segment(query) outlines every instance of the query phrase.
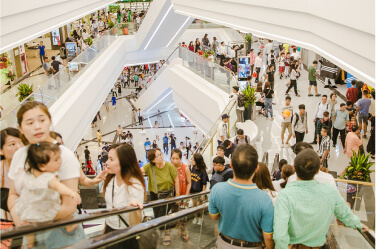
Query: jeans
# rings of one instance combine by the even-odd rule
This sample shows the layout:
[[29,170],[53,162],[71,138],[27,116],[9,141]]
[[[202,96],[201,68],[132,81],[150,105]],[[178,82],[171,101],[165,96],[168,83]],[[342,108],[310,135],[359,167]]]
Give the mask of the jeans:
[[164,143],[163,145],[163,149],[165,154],[168,154],[168,143]]
[[287,93],[288,93],[290,89],[294,87],[295,96],[296,95],[298,95],[297,88],[297,81],[295,80],[290,80],[290,84],[286,92]]
[[333,127],[333,136],[332,141],[333,139],[333,144],[336,145],[337,143],[337,139],[339,132],[341,136],[341,141],[344,149],[345,147],[345,141],[346,137],[345,133],[345,129],[340,130]]
[[270,115],[272,119],[273,117],[272,101],[272,98],[265,98],[264,100],[265,110],[265,114],[267,119],[268,117],[268,109],[270,109]]
[[46,57],[44,53],[43,55],[40,55],[40,59],[42,64],[42,66],[44,62]]
[[305,134],[306,133],[302,132],[303,133],[295,131],[296,141],[296,143],[301,142],[303,142]]
[[257,75],[255,82],[258,82],[259,80],[259,76],[261,69],[260,67],[256,67],[256,71]]

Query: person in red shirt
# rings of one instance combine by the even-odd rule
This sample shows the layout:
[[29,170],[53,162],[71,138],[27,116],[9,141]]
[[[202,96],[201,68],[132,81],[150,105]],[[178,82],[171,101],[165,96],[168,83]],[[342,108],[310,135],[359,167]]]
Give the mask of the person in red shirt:
[[356,80],[352,80],[351,85],[352,83],[352,87],[347,89],[346,96],[347,100],[352,102],[354,105],[357,101],[358,89],[356,87],[356,85],[355,87],[357,81]]

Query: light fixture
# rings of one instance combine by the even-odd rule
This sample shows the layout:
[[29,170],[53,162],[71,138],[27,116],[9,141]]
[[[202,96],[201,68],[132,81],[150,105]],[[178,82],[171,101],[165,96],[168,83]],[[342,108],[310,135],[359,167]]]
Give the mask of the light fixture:
[[167,48],[175,38],[181,30],[186,24],[190,19],[190,18],[189,16],[186,20],[176,33],[165,47]]
[[314,48],[321,53],[338,61],[338,62],[351,69],[355,72],[362,76],[370,81],[375,83],[375,79],[365,73],[364,73],[350,65],[342,60],[331,54],[325,51],[313,44],[301,41],[274,34],[242,26],[215,19],[202,16],[187,12],[178,10],[174,12],[178,13],[192,17],[195,17],[202,20],[206,20],[210,21],[224,24],[229,27],[239,30],[250,30],[250,32],[257,32],[266,36],[266,37],[270,36],[293,42],[304,45],[305,46]]
[[174,126],[169,113],[168,112],[168,117],[171,124],[172,128],[174,128]]
[[150,118],[148,118],[148,122],[151,128],[152,130],[153,128],[153,127],[151,123]]
[[148,113],[151,109],[152,109],[162,101],[169,95],[173,92],[172,91],[171,89],[167,94],[160,99],[160,100],[147,110]]
[[152,40],[159,29],[161,25],[167,16],[171,9],[172,9],[173,5],[171,4],[169,8],[165,14],[164,15],[162,19],[152,35],[145,47],[144,50],[146,50],[149,45],[151,41]]

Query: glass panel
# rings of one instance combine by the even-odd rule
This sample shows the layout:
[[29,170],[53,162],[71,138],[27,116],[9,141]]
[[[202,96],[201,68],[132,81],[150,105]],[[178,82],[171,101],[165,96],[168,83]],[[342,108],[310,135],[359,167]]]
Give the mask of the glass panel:
[[328,232],[327,237],[327,242],[331,248],[352,249],[357,248],[366,249],[370,248],[369,249],[373,248],[369,243],[362,235],[358,230],[355,230],[351,228],[340,225],[340,224],[336,218],[334,217],[331,225]]
[[[52,75],[50,79],[42,84],[32,95],[28,97],[28,100],[34,100],[41,101],[49,107],[51,107],[55,102],[82,74],[87,68],[89,64],[111,45],[113,41],[115,41],[117,36],[123,35],[123,29],[128,27],[130,33],[134,33],[135,25],[131,23],[132,24],[118,24],[111,29],[105,35],[98,39],[94,39],[93,44],[74,59],[67,64],[69,65],[63,68],[56,74]],[[7,127],[16,127],[17,125],[16,114],[19,108],[24,102],[22,102],[5,116],[1,120],[0,128],[3,129]],[[69,66],[75,66],[77,70],[73,71],[69,71]]]

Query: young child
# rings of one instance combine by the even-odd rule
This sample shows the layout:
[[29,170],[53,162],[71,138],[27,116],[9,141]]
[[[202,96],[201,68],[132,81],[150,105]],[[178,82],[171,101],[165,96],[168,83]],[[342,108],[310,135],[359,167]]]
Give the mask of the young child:
[[[53,220],[60,208],[61,202],[60,195],[67,195],[73,198],[77,204],[81,203],[80,195],[63,184],[58,179],[58,171],[61,165],[60,150],[59,145],[47,142],[41,142],[37,144],[31,144],[28,150],[27,157],[28,169],[23,176],[20,198],[17,199],[15,206],[15,211],[21,220],[36,223]],[[34,245],[34,235],[26,236],[27,243],[29,248]]]
[[321,164],[323,167],[328,168],[328,165],[327,160],[329,156],[330,146],[330,138],[328,135],[329,131],[329,127],[327,126],[323,126],[321,130],[322,139],[320,144],[319,147],[318,156],[319,154]]
[[351,117],[351,119],[349,123],[346,127],[346,135],[347,133],[352,131],[351,129],[353,125],[357,125],[356,117],[354,116],[355,117]]

